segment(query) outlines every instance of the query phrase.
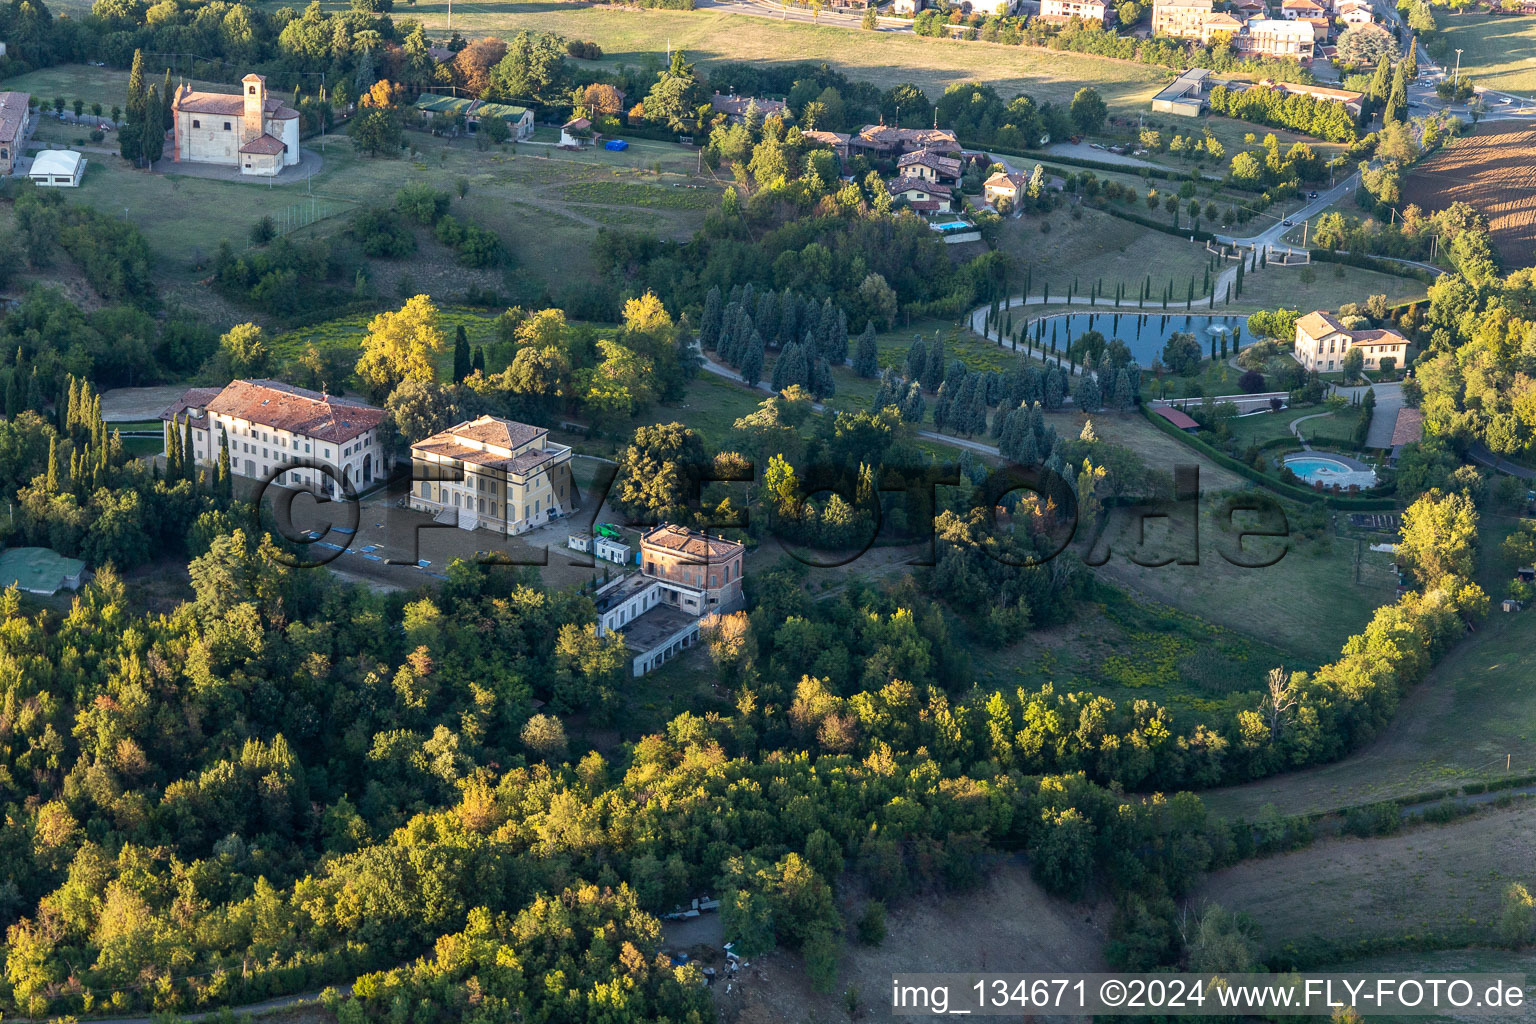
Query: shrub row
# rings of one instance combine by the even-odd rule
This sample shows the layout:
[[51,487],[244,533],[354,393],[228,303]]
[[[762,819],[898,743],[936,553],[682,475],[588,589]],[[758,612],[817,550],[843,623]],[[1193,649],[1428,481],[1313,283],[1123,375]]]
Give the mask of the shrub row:
[[1310,249],[1311,258],[1316,261],[1343,264],[1406,278],[1414,279],[1426,284],[1432,284],[1437,276],[1424,269],[1373,256],[1322,249]]

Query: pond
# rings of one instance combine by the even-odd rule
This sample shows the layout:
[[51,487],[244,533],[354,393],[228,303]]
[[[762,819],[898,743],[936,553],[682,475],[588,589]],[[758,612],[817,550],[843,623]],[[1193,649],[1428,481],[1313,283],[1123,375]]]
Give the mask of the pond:
[[1229,356],[1233,353],[1231,340],[1235,337],[1241,345],[1251,340],[1243,336],[1242,328],[1246,325],[1247,317],[1242,315],[1218,315],[1180,312],[1154,313],[1125,310],[1121,312],[1104,312],[1061,314],[1041,318],[1029,325],[1030,337],[1048,349],[1055,331],[1059,351],[1065,352],[1069,341],[1091,330],[1099,331],[1107,340],[1120,339],[1129,347],[1137,364],[1145,369],[1161,358],[1164,346],[1171,335],[1180,332],[1194,334],[1203,352],[1208,356],[1213,338],[1219,348],[1222,334],[1229,338]]

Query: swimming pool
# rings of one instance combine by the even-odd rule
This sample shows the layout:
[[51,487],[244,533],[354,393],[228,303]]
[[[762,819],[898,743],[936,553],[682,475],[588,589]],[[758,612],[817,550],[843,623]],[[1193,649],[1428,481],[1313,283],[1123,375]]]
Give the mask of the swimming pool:
[[1308,484],[1320,484],[1325,487],[1346,489],[1352,485],[1364,489],[1376,486],[1377,478],[1375,471],[1361,464],[1311,453],[1301,453],[1284,458],[1284,465]]

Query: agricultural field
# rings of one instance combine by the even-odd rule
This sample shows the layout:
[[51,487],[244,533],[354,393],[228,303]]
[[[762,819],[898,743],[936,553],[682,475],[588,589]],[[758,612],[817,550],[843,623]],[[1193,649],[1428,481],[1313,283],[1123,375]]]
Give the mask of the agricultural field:
[[1437,12],[1440,33],[1451,52],[1462,48],[1461,73],[1472,77],[1479,86],[1536,97],[1536,18],[1525,16],[1489,16],[1476,9],[1454,15]]
[[[489,0],[479,3],[454,5],[453,28],[465,36],[510,36],[523,29],[553,32],[570,38],[597,42],[603,48],[605,66],[637,65],[671,50],[682,50],[706,71],[711,64],[745,60],[769,63],[825,63],[855,79],[866,80],[885,88],[904,82],[917,83],[934,99],[950,84],[975,80],[994,86],[1005,98],[1024,92],[1039,101],[1067,102],[1081,85],[1095,85],[1112,109],[1141,111],[1168,76],[1156,68],[1088,56],[985,43],[933,39],[902,33],[871,33],[840,26],[803,24],[713,11],[617,10],[604,6],[534,0]],[[448,0],[419,0],[403,15],[417,19],[434,35],[446,34]],[[347,8],[342,0],[323,0],[327,11]],[[283,0],[263,0],[263,6],[280,7]]]
[[[1448,143],[1442,151],[1417,166],[1404,184],[1404,201],[1416,203],[1428,212],[1441,210],[1460,200],[1469,203],[1488,217],[1492,243],[1510,267],[1527,266],[1536,261],[1536,121],[1484,121],[1467,134]],[[1527,23],[1536,33],[1536,18],[1501,19],[1498,24]]]
[[1318,941],[1345,946],[1368,939],[1395,939],[1414,945],[1486,943],[1493,939],[1502,897],[1511,882],[1531,883],[1536,827],[1536,803],[1523,800],[1510,809],[1492,809],[1445,825],[1418,827],[1387,837],[1327,839],[1292,853],[1244,862],[1211,875],[1195,894],[1194,903],[1213,902],[1248,913],[1259,924],[1263,949],[1270,954],[1302,953],[1320,948]]

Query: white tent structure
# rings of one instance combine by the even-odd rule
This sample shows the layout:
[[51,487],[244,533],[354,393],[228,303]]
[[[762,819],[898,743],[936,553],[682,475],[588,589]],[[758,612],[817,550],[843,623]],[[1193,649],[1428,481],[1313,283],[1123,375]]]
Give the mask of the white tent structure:
[[70,151],[47,150],[40,152],[35,158],[27,175],[34,184],[44,187],[78,187],[82,178],[86,162],[78,152]]

